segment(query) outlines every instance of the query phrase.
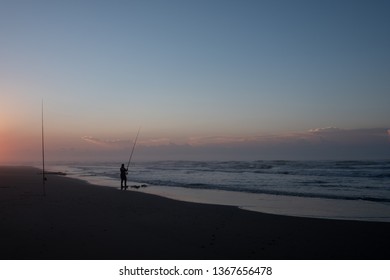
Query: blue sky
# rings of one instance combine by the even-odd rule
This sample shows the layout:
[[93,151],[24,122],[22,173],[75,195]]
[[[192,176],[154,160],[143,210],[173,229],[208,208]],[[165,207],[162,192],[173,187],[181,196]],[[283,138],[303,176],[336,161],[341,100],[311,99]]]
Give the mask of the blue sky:
[[[47,144],[54,160],[70,157],[118,158],[130,146],[138,127],[142,126],[139,157],[187,159],[198,158],[216,159],[267,158],[389,158],[390,82],[390,2],[385,1],[98,1],[0,1],[0,68],[1,116],[0,132],[9,155],[2,160],[39,155],[40,104],[43,97],[45,104]],[[357,148],[347,145],[352,141]]]

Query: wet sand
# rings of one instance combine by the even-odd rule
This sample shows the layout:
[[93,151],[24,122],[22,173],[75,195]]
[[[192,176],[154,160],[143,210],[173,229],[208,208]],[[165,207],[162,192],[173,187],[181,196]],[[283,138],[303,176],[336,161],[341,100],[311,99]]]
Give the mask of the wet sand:
[[42,194],[42,177],[38,174],[39,170],[31,167],[0,167],[0,238],[1,242],[0,259],[103,259],[285,259],[390,259],[390,223],[301,218],[258,213],[239,209],[235,207],[182,202],[135,191],[127,191],[88,184],[82,181],[52,174],[47,176],[46,189],[46,197]]

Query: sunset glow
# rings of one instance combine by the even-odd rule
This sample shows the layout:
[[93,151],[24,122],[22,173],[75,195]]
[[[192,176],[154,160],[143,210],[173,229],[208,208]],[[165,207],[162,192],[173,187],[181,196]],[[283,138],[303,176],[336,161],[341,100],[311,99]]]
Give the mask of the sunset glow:
[[388,3],[377,1],[351,4],[347,1],[327,1],[304,4],[285,1],[280,5],[273,1],[216,1],[135,1],[96,3],[92,9],[85,1],[48,4],[44,1],[27,2],[22,5],[7,0],[0,11],[1,37],[0,94],[0,147],[2,163],[40,160],[41,102],[45,101],[45,134],[49,161],[101,159],[120,160],[127,155],[138,128],[142,126],[136,159],[186,159],[337,158],[386,158],[390,157],[389,140],[390,114],[388,109],[390,81],[386,74],[390,59]]

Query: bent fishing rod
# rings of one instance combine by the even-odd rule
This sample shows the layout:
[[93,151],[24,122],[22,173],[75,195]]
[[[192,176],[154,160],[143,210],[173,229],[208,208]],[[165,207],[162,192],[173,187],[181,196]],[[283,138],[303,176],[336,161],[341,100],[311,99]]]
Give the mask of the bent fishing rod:
[[139,134],[141,127],[139,127],[134,143],[132,149],[129,159],[127,166],[127,171],[128,169],[130,164],[135,148]]

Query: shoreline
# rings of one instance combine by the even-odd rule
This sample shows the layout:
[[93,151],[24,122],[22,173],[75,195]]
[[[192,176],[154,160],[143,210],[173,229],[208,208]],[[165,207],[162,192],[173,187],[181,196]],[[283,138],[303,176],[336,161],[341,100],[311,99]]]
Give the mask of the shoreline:
[[71,178],[49,174],[46,184],[46,197],[42,197],[42,186],[41,177],[36,174],[39,169],[28,167],[0,167],[0,222],[3,229],[0,234],[3,242],[0,259],[299,259],[390,259],[390,223],[303,218],[269,214],[243,210],[236,207],[185,202],[133,191],[124,192],[116,189],[93,185]]
[[[325,198],[307,197],[278,195],[254,193],[232,191],[211,189],[201,189],[155,185],[150,185],[146,188],[133,189],[129,187],[128,191],[134,191],[158,196],[181,201],[205,204],[231,206],[237,207],[244,210],[257,212],[295,217],[301,217],[325,219],[360,221],[390,222],[390,203],[366,201],[360,200],[349,200]],[[81,180],[93,185],[96,185],[119,189],[118,185],[120,182],[109,177],[97,176],[89,176],[85,177],[69,173],[67,177]],[[142,185],[142,182],[129,181],[127,185]],[[54,171],[60,173],[62,171]]]

